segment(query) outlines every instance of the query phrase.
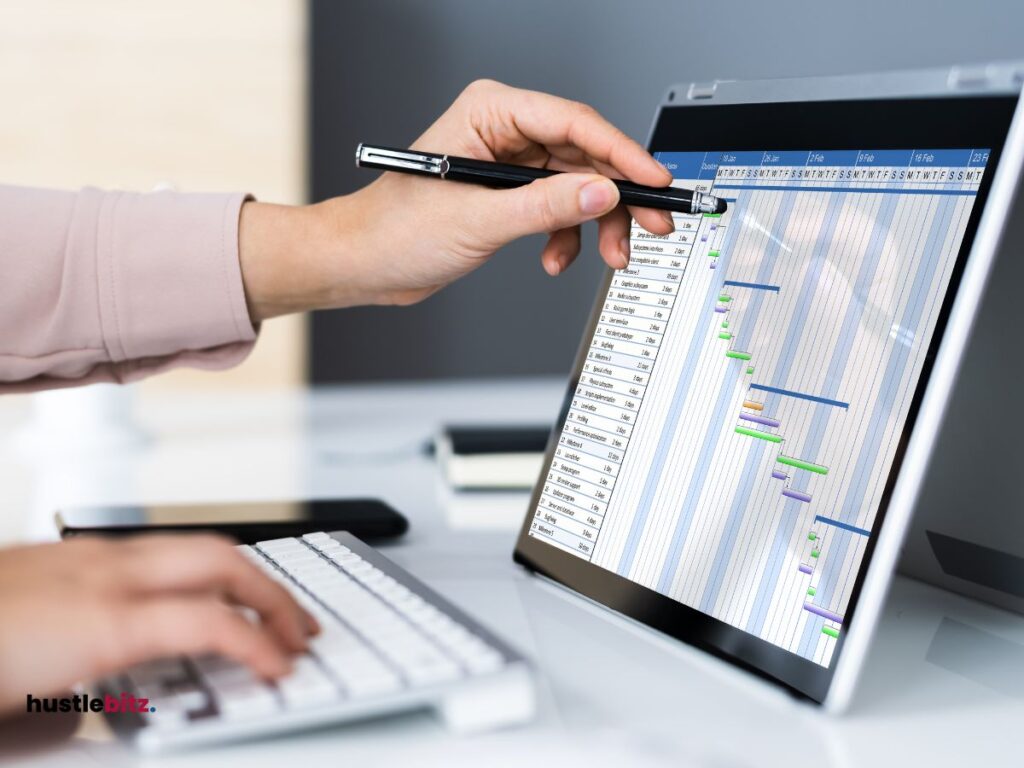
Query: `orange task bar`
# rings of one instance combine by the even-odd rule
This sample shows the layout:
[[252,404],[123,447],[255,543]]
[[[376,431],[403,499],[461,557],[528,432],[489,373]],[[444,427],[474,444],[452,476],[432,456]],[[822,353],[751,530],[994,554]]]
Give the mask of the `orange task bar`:
[[751,401],[743,401],[743,407],[758,411],[762,411],[764,407],[762,403]]

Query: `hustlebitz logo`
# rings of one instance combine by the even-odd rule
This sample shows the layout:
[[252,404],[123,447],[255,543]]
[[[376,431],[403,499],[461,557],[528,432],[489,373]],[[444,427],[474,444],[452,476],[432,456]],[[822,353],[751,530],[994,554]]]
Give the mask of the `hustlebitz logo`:
[[143,714],[156,712],[156,707],[149,704],[149,699],[122,692],[119,697],[110,694],[100,697],[81,694],[65,697],[35,697],[31,694],[27,694],[26,709],[27,713],[60,713],[79,712],[134,713]]

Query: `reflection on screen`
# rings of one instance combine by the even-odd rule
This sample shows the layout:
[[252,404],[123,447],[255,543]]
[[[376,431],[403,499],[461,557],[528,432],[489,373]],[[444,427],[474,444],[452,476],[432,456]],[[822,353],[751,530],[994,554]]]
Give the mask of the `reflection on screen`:
[[633,225],[631,266],[617,273],[611,283],[529,534],[826,667],[830,663],[932,336],[989,154],[986,149],[914,150],[658,153],[678,184],[727,198],[730,207],[724,215],[676,215],[676,233],[655,237]]

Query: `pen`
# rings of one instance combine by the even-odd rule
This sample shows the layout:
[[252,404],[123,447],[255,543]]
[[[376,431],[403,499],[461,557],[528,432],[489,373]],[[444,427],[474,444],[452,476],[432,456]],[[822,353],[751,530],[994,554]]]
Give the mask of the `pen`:
[[[448,155],[367,145],[360,143],[356,150],[356,166],[392,171],[500,188],[512,188],[526,185],[537,179],[549,177],[561,172],[547,169],[498,163]],[[727,204],[723,199],[707,194],[675,187],[654,187],[613,179],[620,192],[622,204],[692,214],[706,213],[719,215],[727,210]]]

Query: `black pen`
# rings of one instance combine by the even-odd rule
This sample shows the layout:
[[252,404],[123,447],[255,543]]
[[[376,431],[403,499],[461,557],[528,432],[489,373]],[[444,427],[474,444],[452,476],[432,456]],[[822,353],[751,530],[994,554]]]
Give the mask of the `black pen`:
[[[498,188],[511,188],[524,186],[537,179],[549,177],[561,172],[547,169],[498,163],[448,155],[367,145],[360,143],[356,151],[356,166],[432,177]],[[711,195],[675,187],[654,187],[613,179],[620,192],[620,202],[627,205],[693,214],[722,214],[728,209],[725,200]]]

